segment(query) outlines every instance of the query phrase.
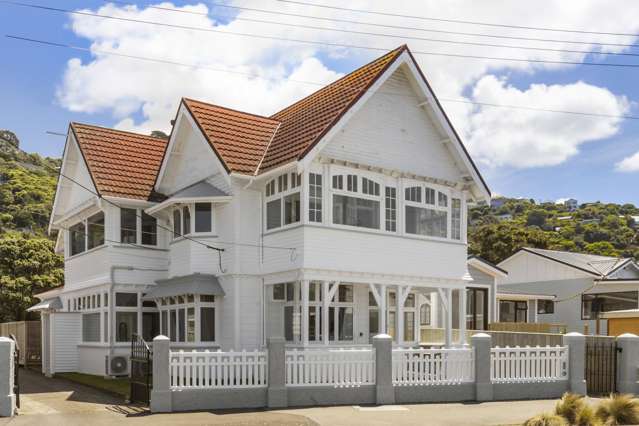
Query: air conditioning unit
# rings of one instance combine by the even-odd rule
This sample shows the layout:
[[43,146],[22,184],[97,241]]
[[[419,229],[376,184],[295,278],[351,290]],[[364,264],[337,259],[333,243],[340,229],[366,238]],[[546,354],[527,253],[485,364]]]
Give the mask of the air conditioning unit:
[[125,376],[129,374],[129,362],[126,356],[117,355],[111,356],[107,355],[105,358],[105,370],[108,376]]

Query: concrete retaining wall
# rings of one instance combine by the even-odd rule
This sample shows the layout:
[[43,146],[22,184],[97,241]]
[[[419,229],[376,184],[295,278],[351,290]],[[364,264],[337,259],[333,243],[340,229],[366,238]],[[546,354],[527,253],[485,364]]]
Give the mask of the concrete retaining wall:
[[[242,408],[318,406],[327,405],[400,404],[435,402],[451,402],[557,398],[567,391],[584,394],[586,390],[584,377],[585,337],[577,333],[570,333],[564,336],[563,345],[569,348],[568,378],[552,382],[504,383],[493,383],[490,376],[491,335],[479,334],[471,337],[475,358],[475,382],[446,385],[393,386],[391,373],[392,353],[392,339],[385,335],[376,336],[374,340],[376,371],[376,384],[348,387],[324,386],[286,386],[285,352],[283,339],[270,339],[268,346],[268,387],[240,389],[172,389],[169,385],[169,340],[162,335],[154,339],[154,386],[151,399],[151,411],[156,412]],[[621,392],[639,392],[636,374],[637,368],[635,355],[639,353],[639,337],[632,335],[620,336],[620,345],[624,348],[620,360],[619,373],[626,376],[619,382]],[[632,371],[636,375],[627,378]]]

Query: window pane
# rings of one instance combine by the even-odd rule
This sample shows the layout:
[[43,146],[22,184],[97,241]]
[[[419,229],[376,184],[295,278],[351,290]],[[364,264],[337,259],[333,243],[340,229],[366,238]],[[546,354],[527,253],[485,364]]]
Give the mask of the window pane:
[[136,307],[137,305],[137,293],[116,293],[116,306],[123,307]]
[[186,206],[185,205],[182,209],[182,231],[184,235],[191,233],[190,209]]
[[338,301],[341,302],[353,302],[353,286],[351,285],[340,285],[338,288]]
[[353,308],[347,307],[339,307],[338,310],[339,334],[339,340],[344,341],[353,340]]
[[179,334],[178,341],[180,342],[184,342],[186,337],[185,328],[186,327],[185,320],[185,308],[184,310],[183,308],[178,310],[178,328]]
[[201,342],[211,342],[215,341],[215,308],[211,307],[203,307],[200,309],[201,335]]
[[456,240],[461,240],[461,208],[461,199],[452,198],[451,215],[451,237]]
[[286,341],[293,341],[293,306],[284,306],[284,336]]
[[505,301],[503,300],[499,302],[499,322],[515,322],[515,306],[514,302],[510,301]]
[[423,304],[420,309],[420,325],[422,325],[426,326],[431,324],[431,309],[430,305],[426,304]]
[[637,292],[630,291],[632,292],[614,292],[594,294],[584,294],[582,297],[582,303],[583,319],[596,319],[598,312],[607,312],[615,310],[619,310],[636,309],[638,304],[637,299]]
[[415,332],[414,334],[415,329],[414,325],[415,317],[415,312],[404,312],[404,327],[403,336],[404,334],[403,340],[411,342],[415,340]]
[[89,314],[82,314],[82,333],[84,342],[100,342],[100,313],[93,313]]
[[376,335],[379,334],[379,311],[376,309],[369,309],[369,337],[371,338]]
[[286,196],[284,199],[284,223],[285,225],[301,221],[300,220],[300,192]]
[[[322,177],[320,174],[310,173],[309,176],[309,222],[322,222]],[[341,175],[340,177],[340,183],[341,181]],[[341,183],[340,188],[341,190]]]
[[368,228],[379,229],[380,212],[379,209],[379,201],[365,199],[340,195],[333,195],[333,223]]
[[104,342],[108,342],[109,340],[108,336],[109,334],[109,317],[108,312],[104,312],[103,314],[104,316],[104,321],[103,325],[104,329],[103,332],[103,336]]
[[88,249],[94,248],[104,244],[104,213],[101,212],[94,215],[87,219],[88,226]]
[[84,223],[79,223],[69,228],[70,248],[71,255],[79,254],[85,251],[85,227]]
[[176,342],[177,340],[177,330],[176,326],[177,322],[177,314],[175,310],[171,310],[170,313],[169,334],[170,332],[170,341]]
[[441,207],[447,207],[448,203],[448,199],[447,195],[441,192],[438,192],[438,205]]
[[201,302],[214,303],[215,301],[215,296],[213,295],[200,295],[200,300]]
[[347,190],[349,191],[356,192],[358,191],[358,187],[357,183],[358,177],[355,175],[348,175],[347,178]]
[[434,189],[430,188],[425,188],[425,195],[424,200],[426,204],[436,205],[435,204],[435,196],[436,192]]
[[195,340],[195,308],[191,307],[187,309],[187,341],[190,342],[194,342]]
[[284,284],[277,284],[273,285],[273,300],[282,301],[286,300],[285,299],[285,293],[286,285]]
[[415,307],[415,295],[413,294],[409,294],[406,299],[404,303],[404,307]]
[[387,334],[388,334],[394,339],[396,334],[395,317],[395,313],[394,311],[390,311],[388,312],[387,331],[388,329]]
[[369,291],[369,307],[377,307],[377,303],[374,296],[372,292]]
[[538,314],[550,314],[554,313],[554,301],[550,300],[537,300],[538,312]]
[[150,342],[158,335],[160,334],[159,323],[159,312],[143,312],[142,317],[142,337],[145,341]]
[[137,312],[116,312],[116,342],[130,342],[133,334],[137,333]]
[[179,238],[182,232],[181,229],[181,224],[180,211],[177,209],[173,211],[173,228],[174,238]]
[[212,207],[211,203],[195,203],[195,232],[212,232]]
[[134,209],[120,208],[121,243],[136,243],[137,233],[137,211]]
[[147,245],[157,245],[157,223],[156,218],[147,214],[142,212],[141,218],[142,224],[142,244]]
[[387,231],[394,232],[396,231],[396,213],[397,209],[396,188],[386,187],[385,190],[385,228]]
[[163,335],[168,337],[169,334],[168,329],[168,311],[166,310],[162,310],[161,313],[161,332]]
[[277,199],[267,203],[267,230],[277,228],[281,226],[281,199]]
[[286,300],[288,301],[292,301],[294,300],[295,288],[295,284],[293,283],[287,283],[286,286]]
[[410,206],[406,206],[406,233],[446,238],[447,236],[447,212]]
[[421,203],[421,198],[422,200],[421,193],[421,187],[410,187],[405,189],[405,200],[414,202]]

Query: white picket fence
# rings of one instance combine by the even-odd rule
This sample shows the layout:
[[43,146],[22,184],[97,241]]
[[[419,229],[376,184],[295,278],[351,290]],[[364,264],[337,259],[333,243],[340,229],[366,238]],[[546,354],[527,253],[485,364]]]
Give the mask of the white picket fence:
[[371,348],[341,348],[337,349],[317,349],[287,350],[285,354],[286,374],[286,386],[303,386],[326,385],[338,387],[352,387],[375,384],[375,350]]
[[423,349],[397,348],[392,351],[392,382],[394,386],[423,385],[449,385],[474,382],[474,349],[470,348],[460,349]]
[[217,352],[201,351],[177,351],[169,353],[170,386],[175,389],[188,388],[247,388],[266,387],[268,374],[267,369],[268,361],[266,351]]
[[495,383],[515,383],[538,382],[548,382],[568,379],[568,346],[553,346],[538,347],[496,347],[491,349],[491,380]]

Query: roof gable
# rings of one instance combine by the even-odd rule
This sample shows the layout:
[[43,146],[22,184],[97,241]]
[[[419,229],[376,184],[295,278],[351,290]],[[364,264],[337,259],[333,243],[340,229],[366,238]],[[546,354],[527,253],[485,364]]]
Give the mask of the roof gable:
[[540,257],[587,273],[591,275],[600,277],[609,275],[618,269],[629,261],[629,259],[620,259],[612,257],[562,251],[551,250],[532,248],[522,248],[515,256],[522,252],[529,253]]
[[72,122],[71,129],[95,184],[98,194],[126,198],[148,200],[152,195],[153,188],[168,140],[139,134]]

